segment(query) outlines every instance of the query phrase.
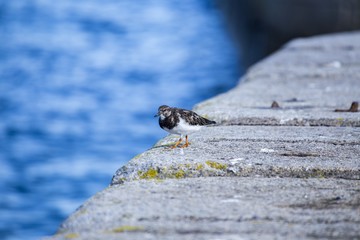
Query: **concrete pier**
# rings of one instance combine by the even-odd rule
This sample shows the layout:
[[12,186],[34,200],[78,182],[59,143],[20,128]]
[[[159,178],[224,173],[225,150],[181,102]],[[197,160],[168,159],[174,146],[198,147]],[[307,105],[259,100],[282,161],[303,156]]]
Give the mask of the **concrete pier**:
[[193,110],[219,123],[215,126],[206,128],[189,136],[190,148],[170,150],[168,146],[176,140],[177,136],[169,136],[156,143],[154,147],[132,159],[115,173],[110,186],[87,201],[61,225],[57,234],[46,239],[226,239],[360,239],[360,112],[355,102],[360,102],[360,32],[349,32],[294,40],[274,54],[251,67],[238,86],[230,91],[198,104]]

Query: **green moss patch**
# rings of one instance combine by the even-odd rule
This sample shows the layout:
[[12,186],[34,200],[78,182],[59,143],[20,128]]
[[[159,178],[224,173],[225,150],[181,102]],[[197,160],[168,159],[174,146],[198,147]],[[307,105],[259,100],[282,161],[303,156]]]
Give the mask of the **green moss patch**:
[[74,233],[69,233],[64,236],[66,239],[72,239],[77,238],[80,236],[78,234]]
[[227,165],[226,164],[222,164],[217,162],[208,160],[208,161],[205,162],[209,167],[220,170],[225,170],[227,169]]
[[176,172],[175,172],[174,176],[175,174],[175,178],[180,179],[180,178],[184,178],[185,176],[185,171],[181,169],[179,170]]
[[204,169],[204,165],[202,164],[198,164],[200,163],[196,164],[196,170],[199,171],[203,170]]
[[111,232],[118,233],[127,232],[142,231],[143,229],[144,228],[139,226],[123,225],[125,226],[121,226],[111,230],[113,231]]
[[138,172],[139,178],[142,179],[157,179],[158,177],[158,171],[155,169],[151,168],[145,172],[139,171]]

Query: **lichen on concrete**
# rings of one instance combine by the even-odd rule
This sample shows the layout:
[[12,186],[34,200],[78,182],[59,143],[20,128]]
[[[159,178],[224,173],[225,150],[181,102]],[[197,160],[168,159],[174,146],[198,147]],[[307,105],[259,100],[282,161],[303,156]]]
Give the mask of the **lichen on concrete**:
[[227,165],[225,164],[224,164],[214,161],[207,160],[205,163],[212,168],[219,170],[225,170],[227,169]]
[[196,166],[196,170],[199,171],[203,170],[204,169],[204,165],[200,163],[197,163]]
[[121,226],[113,229],[111,231],[115,233],[130,232],[139,231],[143,231],[144,228],[140,226],[124,225],[125,226]]
[[157,179],[158,177],[158,171],[155,169],[151,168],[146,171],[147,172],[138,171],[139,179]]
[[75,239],[80,237],[80,235],[75,233],[66,233],[68,234],[64,235],[64,238],[67,239]]

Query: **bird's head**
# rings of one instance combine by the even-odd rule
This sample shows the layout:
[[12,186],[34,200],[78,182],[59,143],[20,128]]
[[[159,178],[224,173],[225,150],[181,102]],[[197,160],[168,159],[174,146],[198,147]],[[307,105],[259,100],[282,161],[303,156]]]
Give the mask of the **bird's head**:
[[158,113],[153,117],[161,117],[159,118],[163,119],[171,115],[171,109],[170,107],[166,105],[163,105],[158,108]]

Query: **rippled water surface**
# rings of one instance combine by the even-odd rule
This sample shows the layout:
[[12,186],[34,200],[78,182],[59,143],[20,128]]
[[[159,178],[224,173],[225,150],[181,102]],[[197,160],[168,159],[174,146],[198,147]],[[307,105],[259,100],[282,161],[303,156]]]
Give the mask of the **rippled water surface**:
[[34,239],[54,233],[61,222],[85,200],[108,185],[114,172],[135,155],[149,148],[160,138],[167,134],[158,127],[157,119],[152,118],[161,104],[190,108],[196,103],[226,90],[235,85],[239,74],[235,52],[226,34],[224,25],[215,6],[211,1],[202,0],[120,0],[59,1],[43,0],[0,1],[0,212],[0,239]]

